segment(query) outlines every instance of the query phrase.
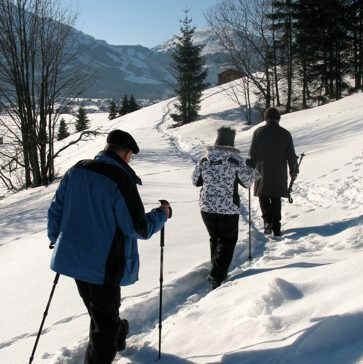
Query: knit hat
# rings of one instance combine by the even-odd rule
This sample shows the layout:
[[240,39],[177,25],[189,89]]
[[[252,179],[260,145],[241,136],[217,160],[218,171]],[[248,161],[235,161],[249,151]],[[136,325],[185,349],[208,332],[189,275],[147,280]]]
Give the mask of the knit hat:
[[110,132],[107,137],[107,142],[108,144],[112,144],[121,147],[128,148],[135,154],[139,153],[139,148],[136,142],[132,136],[128,133],[124,131],[117,129],[115,129]]
[[264,113],[264,120],[268,122],[279,122],[280,118],[280,113],[277,108],[272,107],[270,107],[266,109]]
[[222,127],[217,130],[218,134],[217,138],[215,142],[215,146],[227,146],[234,147],[234,143],[235,135],[236,134],[235,130],[230,128],[231,127]]

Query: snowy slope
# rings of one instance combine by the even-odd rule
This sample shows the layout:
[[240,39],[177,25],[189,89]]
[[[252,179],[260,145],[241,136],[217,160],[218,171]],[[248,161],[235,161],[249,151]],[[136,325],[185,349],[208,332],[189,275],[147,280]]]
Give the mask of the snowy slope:
[[[242,203],[239,240],[231,267],[229,279],[218,289],[210,292],[206,279],[209,267],[209,242],[198,209],[198,190],[191,185],[190,178],[195,161],[204,153],[204,147],[214,142],[217,128],[223,125],[232,125],[237,131],[236,144],[246,156],[253,130],[237,117],[235,107],[227,97],[216,89],[209,89],[204,95],[200,121],[175,129],[167,129],[171,99],[109,122],[106,114],[90,115],[93,126],[99,126],[106,132],[117,127],[131,132],[139,143],[142,151],[131,163],[144,182],[140,190],[147,211],[157,205],[157,199],[164,198],[170,200],[174,209],[174,218],[167,223],[164,259],[164,318],[162,336],[163,363],[271,363],[318,364],[363,363],[362,327],[363,301],[360,278],[363,271],[363,210],[362,205],[363,165],[363,94],[357,94],[328,105],[283,116],[281,124],[292,132],[297,153],[306,153],[293,194],[294,204],[283,203],[283,240],[267,239],[261,232],[262,225],[257,200],[252,198],[252,231],[253,261],[248,263],[248,192],[240,189]],[[20,364],[28,361],[55,275],[48,269],[50,253],[46,236],[46,215],[49,204],[57,185],[21,192],[0,201],[0,262],[1,270],[0,327],[0,362],[6,364]],[[157,234],[148,241],[140,241],[141,269],[139,283],[122,290],[121,316],[130,320],[131,329],[126,351],[116,357],[116,363],[152,363],[158,354],[159,238]],[[58,284],[34,362],[38,364],[81,364],[87,340],[88,318],[71,279],[62,276]],[[106,136],[100,136],[92,141],[75,146],[63,153],[55,165],[60,174],[80,159],[93,157],[103,146]]]

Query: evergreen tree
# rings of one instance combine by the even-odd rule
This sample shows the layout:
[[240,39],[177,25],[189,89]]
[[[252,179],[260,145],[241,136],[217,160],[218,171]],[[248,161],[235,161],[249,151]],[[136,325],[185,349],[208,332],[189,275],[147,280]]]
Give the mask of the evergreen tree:
[[330,98],[337,99],[342,96],[343,84],[343,75],[348,71],[345,54],[348,48],[347,28],[346,17],[346,0],[325,0],[318,3],[325,6],[321,10],[323,15],[322,20],[322,28],[325,30],[324,35],[323,47],[324,53],[324,65],[323,74],[325,78],[324,81],[325,93]]
[[352,20],[349,16],[349,7],[353,0],[272,0],[274,13],[270,15],[276,27],[276,32],[278,40],[275,45],[281,54],[281,66],[287,66],[286,78],[287,82],[287,99],[286,112],[290,111],[293,78],[301,82],[302,88],[302,105],[304,109],[308,106],[308,100],[316,96],[320,98],[338,98],[342,97],[342,91],[345,86],[343,76],[349,71],[349,54],[352,54],[349,42],[349,24],[352,24]]
[[129,112],[132,112],[140,109],[139,105],[137,104],[135,99],[133,95],[131,95],[129,100],[128,105]]
[[119,115],[121,115],[121,116],[126,114],[130,112],[129,109],[129,102],[127,94],[126,96],[125,94],[121,103],[121,106],[119,111]]
[[82,131],[89,128],[88,127],[89,120],[86,113],[85,109],[83,107],[79,107],[78,112],[76,115],[76,130],[77,132]]
[[63,117],[60,121],[59,129],[58,130],[57,139],[58,141],[63,139],[69,136],[71,134],[69,134],[67,126]]
[[108,115],[109,120],[115,119],[117,116],[117,106],[114,100],[113,99],[110,103],[109,112],[109,117]]
[[174,105],[178,113],[171,115],[175,121],[181,121],[183,124],[193,122],[198,116],[198,112],[200,108],[200,102],[202,91],[206,87],[205,80],[207,76],[207,71],[203,70],[204,60],[201,55],[202,47],[193,45],[192,38],[196,28],[191,27],[191,19],[186,11],[184,19],[181,22],[180,30],[181,34],[178,38],[178,42],[172,54],[173,62],[172,66],[173,74],[177,82],[175,90],[178,96],[178,102]]
[[292,12],[294,20],[294,52],[296,56],[297,75],[296,76],[302,87],[302,108],[308,108],[308,100],[313,98],[311,94],[311,88],[314,93],[319,86],[320,74],[314,67],[319,64],[321,59],[320,45],[321,39],[319,26],[320,18],[316,11],[316,5],[310,0],[302,0],[295,2],[292,6]]
[[363,89],[363,2],[360,0],[351,0],[348,6],[348,22],[351,26],[350,27],[351,45],[352,53],[350,61],[350,72],[354,78],[355,84],[356,89]]
[[292,6],[293,0],[273,0],[271,4],[272,6],[272,14],[267,15],[272,21],[272,32],[274,39],[274,49],[273,53],[274,65],[278,62],[277,58],[279,58],[279,62],[284,71],[287,84],[287,89],[286,94],[287,98],[286,103],[286,111],[287,113],[291,111],[292,103],[293,64],[294,57],[293,48],[293,29]]

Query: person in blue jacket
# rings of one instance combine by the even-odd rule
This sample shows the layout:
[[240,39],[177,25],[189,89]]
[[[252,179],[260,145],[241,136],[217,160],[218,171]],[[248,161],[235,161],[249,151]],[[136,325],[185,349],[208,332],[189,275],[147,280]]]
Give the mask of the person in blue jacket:
[[117,352],[125,348],[129,325],[127,319],[120,319],[119,312],[121,295],[120,286],[131,285],[137,281],[139,269],[138,238],[147,239],[163,227],[171,211],[168,203],[164,202],[157,208],[146,213],[136,186],[142,182],[129,165],[132,155],[139,153],[139,148],[133,137],[127,132],[120,130],[113,130],[108,134],[106,147],[92,160],[81,160],[66,172],[55,194],[48,211],[48,237],[54,249],[51,261],[51,269],[61,274],[74,278],[80,295],[87,309],[91,319],[89,337],[84,364],[110,364]]

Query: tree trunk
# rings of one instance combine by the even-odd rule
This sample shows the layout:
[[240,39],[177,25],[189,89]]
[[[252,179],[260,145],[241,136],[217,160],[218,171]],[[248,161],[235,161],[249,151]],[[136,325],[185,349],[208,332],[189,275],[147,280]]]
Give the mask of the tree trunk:
[[292,96],[292,80],[293,76],[292,45],[292,27],[291,6],[291,0],[286,0],[287,8],[289,13],[288,18],[287,25],[287,29],[288,51],[288,59],[287,80],[287,98],[286,111],[288,114],[291,110]]
[[25,187],[27,188],[31,187],[32,183],[31,176],[31,172],[29,156],[29,148],[28,133],[25,126],[23,125],[21,129],[22,135],[22,146],[24,162],[25,182]]
[[302,108],[305,109],[308,107],[307,104],[307,70],[306,61],[305,57],[303,57],[302,62],[302,73],[303,71],[302,80],[302,97],[303,95],[302,104]]
[[358,78],[357,87],[361,89],[363,89],[363,4],[361,1],[360,5],[359,18],[359,29],[358,38],[359,42],[358,47],[359,53],[358,72]]

